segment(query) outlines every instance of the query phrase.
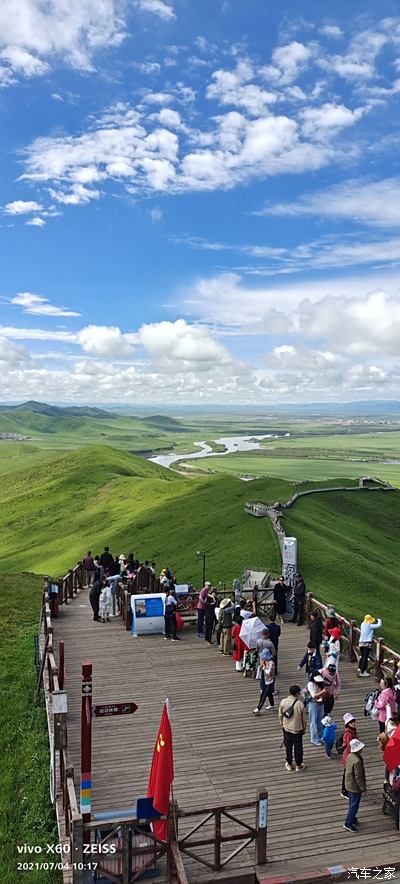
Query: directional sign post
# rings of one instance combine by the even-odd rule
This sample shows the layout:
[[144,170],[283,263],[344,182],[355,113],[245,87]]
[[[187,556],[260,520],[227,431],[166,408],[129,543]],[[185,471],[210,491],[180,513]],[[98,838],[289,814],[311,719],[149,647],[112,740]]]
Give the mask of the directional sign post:
[[[120,702],[111,702],[92,706],[92,664],[88,662],[82,665],[81,734],[81,772],[80,807],[84,824],[90,822],[91,814],[91,801],[92,787],[91,764],[92,729],[92,718],[101,719],[122,715],[133,714],[138,708],[137,704],[132,701]],[[84,838],[85,842],[90,841],[90,830],[86,830]]]
[[[81,772],[80,795],[80,807],[84,823],[90,822],[91,812],[91,744],[92,722],[92,664],[88,662],[82,665],[81,734]],[[90,840],[90,832],[86,836],[86,842]]]

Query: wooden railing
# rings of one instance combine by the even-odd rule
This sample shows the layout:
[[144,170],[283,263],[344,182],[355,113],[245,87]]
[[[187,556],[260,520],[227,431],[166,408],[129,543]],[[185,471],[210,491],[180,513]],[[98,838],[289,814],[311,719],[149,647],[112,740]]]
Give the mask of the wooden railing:
[[[107,880],[129,884],[141,878],[145,872],[155,868],[156,864],[165,859],[167,884],[189,884],[184,864],[184,857],[213,871],[220,871],[229,865],[244,850],[254,846],[254,866],[264,865],[267,860],[267,837],[268,793],[260,790],[255,800],[245,801],[215,806],[200,806],[184,810],[174,802],[166,819],[168,835],[167,841],[160,841],[151,829],[151,820],[141,820],[125,816],[105,820],[94,820],[84,825],[83,838],[85,843],[94,839],[99,851],[91,855],[98,864],[96,874]],[[226,856],[222,856],[223,845],[232,845],[233,850]],[[249,812],[254,814],[252,823],[242,815],[248,816]],[[185,832],[180,831],[182,823],[187,826]]]
[[[45,578],[43,597],[40,640],[41,648],[41,657],[36,695],[37,700],[43,682],[46,704],[50,748],[53,753],[53,794],[60,836],[64,845],[68,845],[68,851],[63,854],[71,869],[70,881],[74,884],[83,884],[83,823],[78,804],[74,781],[74,769],[69,757],[67,747],[67,731],[66,716],[54,714],[55,698],[63,690],[65,678],[63,642],[59,643],[59,659],[57,664],[53,642],[52,610],[56,609],[54,594],[50,592],[52,584],[49,578]],[[77,585],[79,564],[72,579],[68,578],[67,588]]]
[[[179,597],[177,611],[186,622],[194,621],[197,616],[197,607],[199,596],[199,592],[194,591],[185,594]],[[130,630],[132,626],[131,597],[133,593],[123,584],[119,584],[118,591],[118,602],[122,620],[126,630]],[[254,613],[261,618],[268,617],[270,613],[274,611],[275,605],[271,597],[271,590],[267,588],[258,590],[257,598],[254,598]],[[230,589],[225,588],[217,590],[217,597],[219,601],[225,598],[230,598],[234,602],[234,592]],[[253,601],[253,590],[249,589],[242,589],[240,596],[242,605]],[[146,590],[140,589],[141,593]]]
[[[400,667],[400,654],[394,651],[385,644],[382,637],[373,638],[371,651],[369,656],[368,667],[379,681],[384,676],[389,676],[393,678]],[[350,662],[357,662],[360,656],[359,637],[360,639],[360,629],[354,620],[348,620],[337,612],[336,617],[340,621],[342,642],[342,652],[346,653],[347,657]],[[321,614],[325,619],[328,606],[313,597],[311,593],[308,593],[307,600],[307,617],[309,623],[312,610],[319,610]]]
[[[258,793],[257,798],[253,800],[208,807],[201,806],[185,810],[177,809],[174,820],[176,845],[180,855],[186,856],[217,873],[227,866],[245,849],[251,845],[255,847],[254,865],[264,865],[267,860],[267,838],[268,792],[263,790]],[[250,810],[255,814],[254,823],[250,824],[247,819],[239,818],[243,813]],[[183,820],[191,821],[188,831],[182,834],[177,830]],[[233,850],[223,858],[221,847],[226,844],[233,844]],[[198,834],[202,828],[206,828],[203,836]],[[230,826],[229,831],[225,829],[224,824]],[[174,837],[170,837],[173,845]]]

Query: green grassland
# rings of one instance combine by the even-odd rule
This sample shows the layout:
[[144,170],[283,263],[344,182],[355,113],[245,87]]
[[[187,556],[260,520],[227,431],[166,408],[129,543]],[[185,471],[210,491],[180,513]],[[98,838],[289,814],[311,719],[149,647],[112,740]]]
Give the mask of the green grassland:
[[[53,576],[72,566],[89,548],[100,551],[107,542],[117,554],[133,551],[143,558],[155,559],[160,566],[168,563],[183,581],[199,582],[201,570],[195,551],[204,548],[208,553],[208,576],[214,580],[230,580],[241,573],[246,563],[279,568],[279,551],[272,530],[245,515],[244,507],[248,494],[247,486],[236,477],[186,478],[127,453],[106,447],[95,446],[55,456],[46,462],[2,477],[0,496],[0,568],[6,571],[32,570],[38,573],[50,572]],[[251,490],[265,497],[266,487],[263,481]]]
[[306,496],[294,504],[284,515],[282,520],[287,534],[298,537],[299,565],[306,576],[309,590],[322,601],[334,603],[338,610],[347,617],[360,621],[367,612],[383,618],[382,634],[388,644],[398,650],[400,646],[400,634],[398,590],[398,540],[400,529],[400,493],[394,492],[333,493]]
[[[313,484],[303,486],[278,478],[259,478],[248,484],[233,475],[216,473],[208,476],[184,476],[122,451],[104,446],[93,446],[53,455],[47,462],[28,467],[2,476],[0,496],[0,566],[3,571],[33,571],[58,576],[82,557],[87,548],[100,552],[106,543],[118,554],[132,552],[143,558],[154,559],[160,568],[168,564],[182,582],[190,581],[198,586],[201,578],[201,563],[195,554],[198,549],[207,551],[207,575],[211,581],[228,583],[247,566],[264,567],[276,572],[280,569],[280,552],[270,521],[255,519],[245,513],[244,504],[248,499],[268,502],[285,501],[297,490],[313,488]],[[379,611],[385,618],[385,638],[400,645],[400,628],[389,614],[395,603],[395,551],[400,523],[400,497],[398,493],[332,493],[328,495],[315,495],[301,499],[283,516],[287,532],[298,537],[301,566],[307,576],[310,590],[323,600],[334,602],[345,614],[360,617],[379,598]],[[324,487],[355,481],[342,476],[321,482]],[[322,485],[318,478],[314,487]]]
[[17,871],[17,860],[28,859],[17,854],[17,844],[39,845],[45,847],[48,842],[57,843],[56,819],[49,800],[49,758],[46,716],[43,702],[35,707],[34,700],[36,673],[34,663],[34,637],[37,632],[42,592],[42,580],[32,575],[2,575],[0,583],[0,603],[2,615],[0,621],[0,729],[2,750],[0,754],[0,782],[1,884],[16,884],[23,879],[36,884],[57,884],[62,879],[58,872],[41,870],[25,872]]
[[[241,455],[234,454],[221,458],[194,459],[186,463],[181,462],[187,472],[199,472],[203,475],[211,475],[212,473],[261,477],[274,477],[299,482],[309,479],[313,481],[332,479],[338,476],[351,479],[365,475],[372,475],[389,482],[400,488],[400,464],[382,464],[378,465],[372,461],[349,461],[339,458],[333,461],[315,457],[304,458],[298,457],[289,458],[270,457],[254,452]],[[248,493],[253,495],[251,483]]]

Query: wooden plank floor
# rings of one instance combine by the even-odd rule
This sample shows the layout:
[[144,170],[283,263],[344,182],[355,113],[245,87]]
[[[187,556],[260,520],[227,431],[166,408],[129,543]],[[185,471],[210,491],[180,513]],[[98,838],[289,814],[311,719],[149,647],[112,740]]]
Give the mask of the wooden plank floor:
[[[266,711],[257,718],[250,713],[258,701],[258,683],[237,673],[232,662],[195,637],[193,628],[184,629],[180,643],[165,642],[161,636],[134,638],[123,627],[119,616],[108,624],[94,623],[85,589],[54,620],[55,648],[60,639],[65,640],[66,682],[69,703],[68,720],[69,752],[77,774],[76,786],[79,791],[80,747],[81,663],[87,659],[93,662],[93,703],[133,700],[140,706],[134,715],[93,721],[93,810],[100,811],[132,806],[138,796],[145,795],[154,743],[165,698],[170,698],[174,744],[175,770],[174,794],[181,807],[242,801],[254,798],[258,789],[269,789],[268,864],[263,869],[264,876],[309,871],[332,865],[381,867],[400,862],[400,837],[391,818],[381,814],[382,756],[376,740],[379,725],[363,717],[363,698],[373,679],[357,680],[356,667],[341,659],[340,666],[343,688],[333,713],[341,731],[343,712],[350,711],[357,717],[359,737],[366,743],[365,757],[368,791],[361,804],[359,835],[354,835],[341,828],[348,804],[339,796],[342,772],[340,758],[326,759],[322,749],[309,746],[309,736],[305,737],[306,772],[286,772],[277,711]],[[292,683],[304,684],[304,675],[295,669],[308,639],[307,629],[286,623],[281,636],[277,704]],[[253,870],[254,854],[252,846],[233,861],[232,870]],[[210,880],[205,868],[184,860],[190,882]]]

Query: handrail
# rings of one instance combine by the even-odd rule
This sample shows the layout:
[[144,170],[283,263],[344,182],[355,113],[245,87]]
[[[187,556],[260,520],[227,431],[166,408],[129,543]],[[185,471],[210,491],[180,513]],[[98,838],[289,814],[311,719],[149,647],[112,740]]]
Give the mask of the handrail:
[[[372,664],[371,668],[378,680],[385,675],[389,675],[393,678],[400,667],[400,653],[393,650],[385,644],[382,637],[373,637],[371,652],[369,659],[369,665]],[[340,622],[342,635],[342,641],[347,644],[348,660],[355,663],[360,655],[359,640],[361,631],[354,620],[350,621],[336,611],[336,616]],[[310,620],[311,611],[317,609],[326,615],[327,610],[329,606],[314,598],[311,593],[308,593],[306,610],[308,623]]]
[[[67,727],[65,721],[64,736],[64,746],[55,749],[58,754],[58,762],[55,766],[55,799],[60,840],[67,840],[69,844],[69,856],[73,865],[73,884],[82,884],[83,879],[82,816],[79,809],[74,780],[74,770],[65,747],[67,743]],[[53,718],[51,714],[53,709],[52,694],[60,690],[59,667],[56,660],[53,645],[53,637],[52,614],[54,610],[58,611],[54,604],[53,593],[50,593],[51,581],[47,576],[44,583],[41,628],[44,639],[44,645],[36,696],[38,697],[42,676],[47,710],[47,717],[50,746],[55,738]],[[80,564],[69,573],[74,574],[72,586],[78,586]],[[65,585],[68,593],[71,581]],[[64,594],[60,598],[60,604],[64,603]]]

